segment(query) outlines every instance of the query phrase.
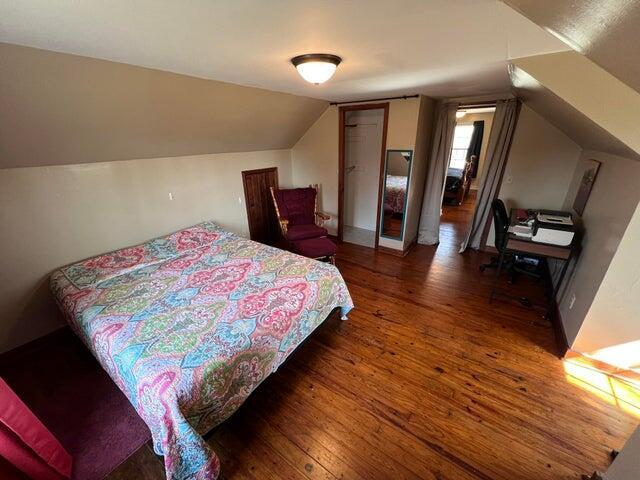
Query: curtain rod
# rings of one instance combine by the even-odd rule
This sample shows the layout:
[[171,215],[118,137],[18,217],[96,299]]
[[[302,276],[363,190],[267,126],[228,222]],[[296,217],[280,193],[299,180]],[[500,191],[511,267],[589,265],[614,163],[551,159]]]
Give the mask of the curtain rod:
[[366,100],[353,101],[331,102],[330,101],[330,105],[338,105],[347,104],[362,103],[373,102],[387,100],[403,99],[416,98],[420,96],[417,94],[414,95],[409,95],[390,97],[370,99]]
[[459,108],[478,108],[489,107],[493,107],[497,106],[497,101],[489,101],[487,102],[483,102],[467,103],[463,103],[459,105]]

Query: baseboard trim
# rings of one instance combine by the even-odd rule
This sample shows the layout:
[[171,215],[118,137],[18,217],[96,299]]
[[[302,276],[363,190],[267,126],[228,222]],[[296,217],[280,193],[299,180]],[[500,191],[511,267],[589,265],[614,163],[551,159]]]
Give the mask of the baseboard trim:
[[407,247],[402,250],[395,249],[378,245],[377,250],[384,253],[400,257],[406,256],[417,244],[417,236],[407,246]]
[[408,245],[403,251],[403,256],[406,256],[417,244],[417,235]]

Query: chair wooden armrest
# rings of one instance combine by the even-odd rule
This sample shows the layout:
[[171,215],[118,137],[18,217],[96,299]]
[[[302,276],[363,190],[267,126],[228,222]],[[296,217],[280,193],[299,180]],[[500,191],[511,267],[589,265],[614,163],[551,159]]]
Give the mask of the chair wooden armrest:
[[319,226],[323,226],[323,225],[325,221],[329,221],[331,218],[330,216],[322,212],[317,212],[314,212],[316,216],[319,220],[318,222]]
[[283,235],[286,235],[288,230],[288,225],[289,221],[286,219],[278,219]]

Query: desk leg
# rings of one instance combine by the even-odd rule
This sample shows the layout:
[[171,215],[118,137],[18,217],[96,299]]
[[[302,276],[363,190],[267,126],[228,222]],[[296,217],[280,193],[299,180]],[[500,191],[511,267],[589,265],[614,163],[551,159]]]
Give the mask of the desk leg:
[[499,280],[502,268],[504,262],[505,252],[506,249],[503,249],[500,254],[499,259],[498,265],[496,269],[496,272],[489,299],[489,303],[491,303],[495,295],[495,294]]
[[542,318],[549,320],[551,320],[553,313],[553,309],[555,302],[557,294],[561,286],[569,264],[572,258],[571,254],[563,263],[562,269],[556,285],[552,286],[551,296],[549,298],[546,311]]

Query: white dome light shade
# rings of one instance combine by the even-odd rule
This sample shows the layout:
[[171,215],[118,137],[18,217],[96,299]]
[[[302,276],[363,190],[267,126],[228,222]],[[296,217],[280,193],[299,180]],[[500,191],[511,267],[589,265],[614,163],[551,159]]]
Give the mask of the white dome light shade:
[[330,63],[320,62],[310,62],[301,64],[296,67],[300,75],[307,81],[314,84],[321,84],[328,80],[334,73],[336,69],[336,65]]
[[459,119],[463,118],[466,114],[467,112],[463,110],[458,110],[456,113],[456,118]]
[[331,78],[340,62],[342,58],[329,54],[307,54],[294,57],[291,61],[304,80],[317,85],[325,82]]

